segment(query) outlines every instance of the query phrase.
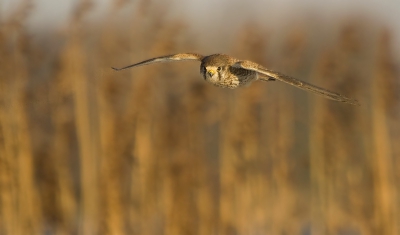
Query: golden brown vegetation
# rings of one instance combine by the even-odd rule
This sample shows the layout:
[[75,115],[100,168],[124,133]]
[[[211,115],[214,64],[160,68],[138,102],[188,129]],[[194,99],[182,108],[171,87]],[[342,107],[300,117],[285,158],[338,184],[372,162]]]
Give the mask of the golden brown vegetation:
[[111,66],[122,65],[155,56],[180,52],[203,52],[184,23],[166,19],[165,10],[143,1],[123,20],[115,17],[120,1],[101,26],[88,24],[82,19],[91,6],[86,2],[75,12],[68,29],[58,32],[47,32],[37,38],[24,26],[30,5],[24,6],[10,18],[1,22],[0,35],[0,234],[203,234],[400,234],[400,170],[399,73],[391,54],[391,31],[365,21],[350,19],[330,26],[314,24],[289,27],[274,32],[275,41],[265,25],[246,24],[227,42],[231,47],[230,54],[240,58],[254,60],[264,65],[358,99],[362,106],[355,107],[324,99],[276,82],[265,83],[257,82],[245,89],[225,90],[205,83],[198,73],[198,64],[189,62],[140,68],[117,73],[111,70]]

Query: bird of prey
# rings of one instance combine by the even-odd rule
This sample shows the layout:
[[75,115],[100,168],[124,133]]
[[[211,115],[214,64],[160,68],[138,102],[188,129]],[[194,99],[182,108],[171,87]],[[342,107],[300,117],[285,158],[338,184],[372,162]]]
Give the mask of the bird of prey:
[[292,85],[301,89],[315,93],[329,99],[353,105],[359,105],[358,101],[344,96],[335,92],[330,91],[292,77],[271,70],[251,61],[245,60],[240,60],[225,54],[213,54],[208,56],[204,56],[194,53],[179,53],[181,54],[176,54],[158,57],[147,60],[120,68],[111,67],[117,71],[138,66],[147,65],[149,64],[173,61],[196,60],[201,62],[200,68],[200,72],[205,80],[216,86],[233,89],[250,83],[257,80],[268,81],[273,81],[277,80]]

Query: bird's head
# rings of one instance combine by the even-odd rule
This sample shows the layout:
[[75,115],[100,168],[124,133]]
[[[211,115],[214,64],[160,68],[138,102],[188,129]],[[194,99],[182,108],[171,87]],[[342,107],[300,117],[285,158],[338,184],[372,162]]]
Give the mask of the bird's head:
[[200,73],[202,74],[204,79],[212,83],[217,83],[223,80],[228,75],[229,71],[230,64],[230,59],[228,56],[220,54],[215,54],[217,55],[212,55],[204,58],[202,61],[200,69]]
[[208,65],[210,66],[205,66],[201,68],[201,74],[202,74],[204,79],[207,81],[215,83],[216,82],[221,81],[222,78],[225,77],[226,70],[226,66],[220,66]]

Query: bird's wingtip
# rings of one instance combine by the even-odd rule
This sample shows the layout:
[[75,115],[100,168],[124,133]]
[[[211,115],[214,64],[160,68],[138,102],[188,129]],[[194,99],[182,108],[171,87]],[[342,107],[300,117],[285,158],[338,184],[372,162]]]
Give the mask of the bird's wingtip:
[[348,103],[355,106],[361,106],[361,105],[358,100],[354,99],[351,99],[348,98],[342,102]]

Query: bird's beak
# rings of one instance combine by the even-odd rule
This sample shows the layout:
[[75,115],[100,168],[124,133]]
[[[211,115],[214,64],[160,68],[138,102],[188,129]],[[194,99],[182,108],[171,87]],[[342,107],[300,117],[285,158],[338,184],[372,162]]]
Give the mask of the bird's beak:
[[208,69],[207,72],[210,77],[212,77],[216,72],[216,71],[212,69]]

